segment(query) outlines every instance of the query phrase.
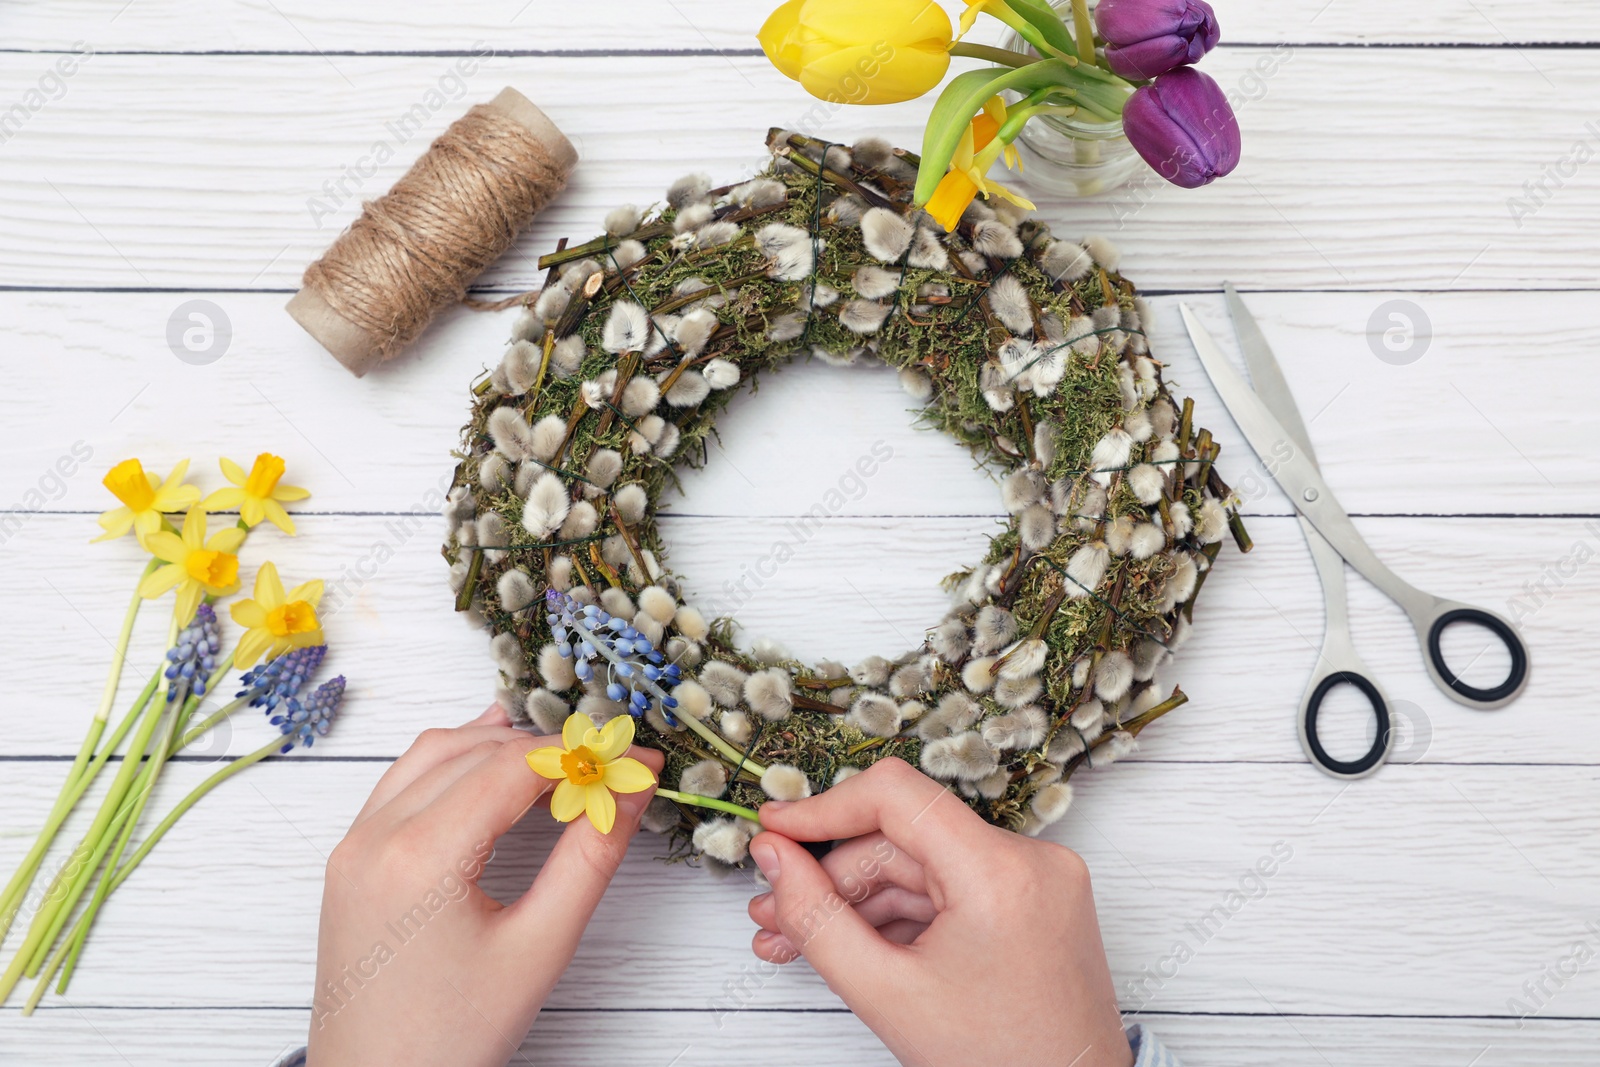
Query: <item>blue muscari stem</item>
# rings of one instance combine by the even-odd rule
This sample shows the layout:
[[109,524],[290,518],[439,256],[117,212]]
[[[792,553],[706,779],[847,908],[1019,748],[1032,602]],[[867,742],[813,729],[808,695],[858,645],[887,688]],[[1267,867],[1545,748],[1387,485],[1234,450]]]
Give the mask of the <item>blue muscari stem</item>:
[[346,687],[346,679],[341,675],[321,684],[304,702],[295,696],[287,697],[280,714],[272,716],[269,722],[279,726],[286,738],[279,751],[286,754],[298,743],[310,748],[318,736],[326,736],[340,707]]
[[210,604],[202,603],[197,609],[195,617],[178,635],[175,642],[165,655],[168,664],[163,674],[170,684],[167,688],[166,698],[169,704],[173,702],[183,687],[180,683],[187,683],[188,694],[199,698],[205,695],[210,678],[216,667],[216,656],[220,648],[220,633],[214,609]]
[[607,696],[614,701],[627,703],[628,712],[637,718],[650,708],[653,695],[670,724],[677,725],[671,711],[679,703],[667,692],[682,680],[677,664],[663,664],[664,658],[649,639],[621,617],[614,617],[595,605],[584,605],[568,594],[551,589],[546,592],[547,620],[561,656],[573,660],[575,676],[586,683],[594,678],[593,660],[597,655],[609,662]]

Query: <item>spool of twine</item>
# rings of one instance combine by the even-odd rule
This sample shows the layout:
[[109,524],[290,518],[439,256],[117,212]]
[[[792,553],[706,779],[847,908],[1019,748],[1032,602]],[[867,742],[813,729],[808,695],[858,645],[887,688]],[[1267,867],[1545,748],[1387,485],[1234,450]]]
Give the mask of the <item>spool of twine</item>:
[[301,288],[286,307],[296,321],[357,377],[406,348],[441,309],[463,300],[470,284],[513,243],[514,239],[564,186],[577,158],[576,150],[548,117],[521,94],[508,87],[487,104],[476,105],[438,137],[410,169],[383,197],[365,204],[362,213],[304,273]]

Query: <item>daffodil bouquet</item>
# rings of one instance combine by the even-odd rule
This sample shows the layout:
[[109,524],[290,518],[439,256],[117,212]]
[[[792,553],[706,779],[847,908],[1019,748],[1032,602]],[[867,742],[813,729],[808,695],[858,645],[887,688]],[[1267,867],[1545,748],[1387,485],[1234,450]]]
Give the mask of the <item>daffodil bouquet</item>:
[[[1089,0],[1052,5],[1044,0],[966,0],[957,34],[944,10],[928,0],[787,0],[765,22],[757,36],[771,63],[813,95],[835,105],[894,103],[922,96],[943,82],[952,58],[971,58],[991,65],[956,74],[939,94],[926,126],[913,199],[951,233],[977,195],[1001,198],[1031,210],[1034,205],[986,175],[998,159],[1014,170],[1021,165],[1014,142],[1029,121],[1046,115],[1122,125],[1129,142],[1158,175],[1181,187],[1198,187],[1232,171],[1240,158],[1240,129],[1218,83],[1191,66],[1217,43],[1221,31],[1206,0],[1100,0],[1091,13]],[[1009,26],[1028,52],[971,43],[963,40],[981,14]]]
[[[345,679],[338,677],[301,696],[327,651],[317,610],[324,584],[313,580],[286,590],[273,563],[264,561],[257,570],[252,596],[234,601],[229,614],[242,631],[233,652],[225,654],[215,603],[241,590],[239,551],[254,528],[267,521],[292,536],[296,528],[282,504],[306,498],[307,491],[281,483],[284,460],[262,453],[248,472],[226,457],[219,462],[228,485],[206,496],[186,481],[188,461],[180,462],[164,479],[147,471],[137,458],[117,463],[103,481],[120,505],[100,515],[101,542],[133,534],[149,556],[123,619],[102,698],[40,834],[0,895],[0,943],[26,905],[33,909],[19,948],[0,978],[0,1004],[23,976],[40,978],[24,1009],[30,1013],[59,969],[65,966],[57,991],[64,991],[99,908],[186,810],[213,788],[257,762],[326,734],[343,698]],[[187,795],[129,852],[147,802],[167,761],[245,705],[263,708],[277,730],[265,746],[226,764]],[[126,714],[105,737],[140,606],[173,593],[166,653]],[[31,890],[57,833],[112,756],[120,751],[121,761],[89,828],[36,900]],[[195,717],[219,680],[235,667],[244,671],[236,698],[195,722]],[[238,523],[212,530],[212,516],[224,509],[238,511]]]

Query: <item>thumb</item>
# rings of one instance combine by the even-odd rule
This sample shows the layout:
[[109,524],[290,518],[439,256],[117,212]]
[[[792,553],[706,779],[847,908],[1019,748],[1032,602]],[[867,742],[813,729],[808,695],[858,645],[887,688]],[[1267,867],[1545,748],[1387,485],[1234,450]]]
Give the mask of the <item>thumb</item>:
[[[585,814],[568,823],[531,887],[505,914],[506,920],[521,927],[547,951],[570,957],[600,900],[622,862],[642,816],[654,794],[654,787],[637,793],[615,793],[616,816],[610,833],[600,833]],[[659,774],[664,760],[660,752],[634,747],[627,753]]]
[[751,841],[750,854],[771,885],[779,929],[792,948],[805,958],[857,1014],[871,1005],[872,991],[883,987],[886,971],[896,966],[903,949],[885,940],[836,890],[832,879],[809,851],[779,833],[763,832]]

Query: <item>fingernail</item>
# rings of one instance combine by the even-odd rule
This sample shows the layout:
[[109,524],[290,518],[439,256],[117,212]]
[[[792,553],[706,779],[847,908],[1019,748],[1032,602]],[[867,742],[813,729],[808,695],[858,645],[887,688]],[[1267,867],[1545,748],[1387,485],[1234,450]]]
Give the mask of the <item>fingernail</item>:
[[761,806],[761,812],[780,812],[793,804],[793,802],[779,801],[768,801]]
[[750,907],[755,907],[763,904],[772,897],[772,893],[768,891],[753,897],[750,903]]
[[492,719],[498,719],[504,714],[498,703],[493,703],[470,724],[481,724]]
[[778,855],[775,849],[768,843],[762,842],[751,845],[750,852],[752,857],[769,882],[775,884],[778,879],[780,868]]

